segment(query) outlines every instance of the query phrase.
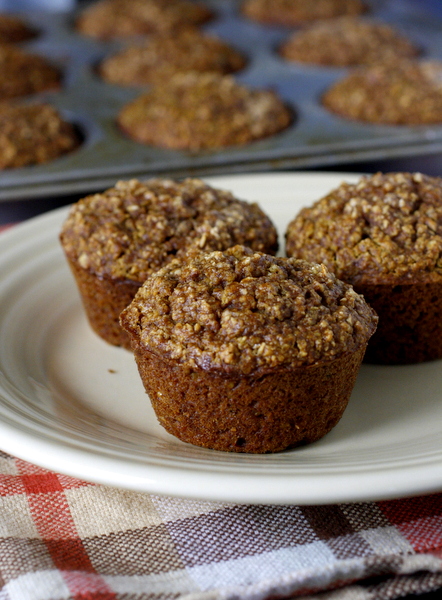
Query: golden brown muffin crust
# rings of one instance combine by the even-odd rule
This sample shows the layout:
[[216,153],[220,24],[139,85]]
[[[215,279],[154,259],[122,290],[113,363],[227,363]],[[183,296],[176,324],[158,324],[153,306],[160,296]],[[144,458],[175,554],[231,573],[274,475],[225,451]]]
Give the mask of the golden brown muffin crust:
[[125,48],[102,62],[99,68],[99,73],[102,78],[111,83],[122,85],[142,85],[154,83],[162,79],[168,79],[176,73],[186,71],[229,73],[235,72],[243,68],[246,62],[244,57],[238,52],[220,39],[212,35],[204,34],[195,29],[185,29],[176,34],[158,35],[152,36],[142,44],[133,45]]
[[366,11],[367,7],[365,3],[360,0],[316,0],[312,1],[302,0],[245,0],[242,5],[242,11],[248,18],[267,24],[277,24],[289,26],[298,26],[312,21],[318,19],[326,19],[336,17],[343,15],[357,15]]
[[90,271],[101,277],[134,281],[142,283],[148,275],[174,258],[191,251],[208,251],[225,248],[240,243],[268,252],[277,251],[277,233],[270,220],[257,205],[238,200],[230,192],[213,188],[198,179],[189,179],[180,182],[164,179],[153,179],[143,183],[137,180],[121,181],[103,193],[91,195],[74,204],[62,228],[61,238],[64,249],[71,260],[77,261],[82,268]]
[[341,18],[319,21],[300,31],[292,33],[280,48],[280,54],[286,59],[291,61],[328,66],[348,66],[393,60],[404,57],[409,58],[416,56],[419,52],[418,48],[405,37],[387,24],[355,17],[341,17]]
[[80,145],[80,140],[74,126],[63,119],[56,109],[46,104],[34,104],[13,106],[5,105],[0,106],[0,169],[23,167],[28,165],[45,163],[74,150]]
[[356,184],[343,183],[336,189],[310,207],[304,208],[289,225],[287,231],[287,255],[324,263],[336,276],[352,283],[373,282],[394,283],[442,281],[442,178],[426,176],[420,173],[378,173],[363,178]]
[[170,148],[197,151],[204,149],[213,149],[235,145],[243,145],[252,141],[273,135],[287,128],[292,120],[291,112],[273,91],[250,89],[242,85],[237,84],[231,76],[212,73],[189,73],[175,75],[170,81],[157,85],[150,91],[124,106],[118,115],[117,122],[123,132],[138,142]]
[[398,125],[413,125],[437,123],[442,122],[442,61],[408,61],[404,59],[402,62],[378,64],[359,68],[331,86],[322,97],[322,103],[330,111],[346,118],[374,123]]
[[101,39],[107,39],[148,34],[159,31],[172,31],[184,26],[193,25],[201,25],[214,17],[211,10],[202,4],[185,0],[100,0],[84,10],[77,19],[76,28],[83,34]]
[[42,56],[26,52],[10,44],[0,44],[0,100],[32,94],[48,90],[54,90],[59,88],[61,83],[61,71]]
[[376,327],[377,318],[374,312],[350,286],[338,280],[322,265],[313,265],[299,260],[274,257],[240,246],[223,251],[196,256],[189,261],[174,261],[147,279],[121,317],[122,327],[137,339],[140,346],[166,360],[170,359],[184,366],[210,371],[248,375],[262,373],[281,368],[291,368],[332,361],[341,355],[354,352],[364,346]]

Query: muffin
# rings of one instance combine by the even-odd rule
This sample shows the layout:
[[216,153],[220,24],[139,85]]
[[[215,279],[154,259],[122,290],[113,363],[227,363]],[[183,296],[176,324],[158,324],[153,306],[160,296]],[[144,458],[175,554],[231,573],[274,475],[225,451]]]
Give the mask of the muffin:
[[222,74],[233,73],[243,68],[246,62],[243,56],[237,51],[215,36],[204,34],[195,29],[183,29],[178,34],[153,35],[141,44],[128,46],[112,56],[103,60],[99,67],[99,75],[107,82],[126,86],[151,84],[162,80],[166,80],[178,72],[194,71],[199,72],[217,72]]
[[21,17],[12,14],[0,13],[0,43],[18,43],[30,40],[36,36],[37,34],[33,27],[29,26]]
[[335,83],[325,93],[322,98],[322,104],[330,111],[346,118],[372,123],[398,125],[422,125],[442,122],[442,61],[425,61],[421,62],[404,60],[394,64],[390,63],[371,65],[357,69]]
[[0,108],[0,169],[16,168],[30,165],[46,163],[74,150],[80,145],[80,138],[74,126],[63,118],[56,109],[47,104],[15,105],[2,104]]
[[118,125],[124,134],[138,142],[166,148],[196,151],[241,145],[276,134],[288,127],[292,120],[291,112],[273,91],[250,89],[235,82],[232,76],[213,73],[201,73],[189,72],[175,75],[170,81],[159,83],[151,90],[123,106],[117,118]]
[[371,21],[356,17],[341,17],[336,19],[322,20],[314,23],[301,31],[292,33],[279,49],[281,56],[289,61],[326,66],[337,66],[342,67],[386,61],[396,60],[404,57],[411,58],[418,55],[419,51],[407,38],[385,23]]
[[378,173],[371,176],[362,177],[357,184],[344,183],[311,206],[301,210],[288,227],[286,235],[286,249],[289,256],[325,264],[337,277],[352,285],[357,292],[363,295],[379,316],[379,327],[367,346],[365,361],[379,364],[408,364],[442,358],[442,178],[432,177],[417,173]]
[[360,0],[316,0],[313,2],[308,2],[304,0],[244,0],[241,7],[242,13],[248,18],[261,23],[270,25],[299,26],[306,24],[318,19],[325,19],[348,15],[358,15],[366,12],[367,8],[366,4]]
[[45,91],[59,89],[61,84],[61,71],[42,56],[29,53],[10,44],[0,44],[0,101],[3,100],[37,93]]
[[139,372],[160,424],[170,433],[186,442],[217,450],[254,453],[276,452],[320,439],[336,425],[346,408],[368,340],[376,326],[376,317],[373,311],[350,286],[336,279],[324,266],[293,259],[273,257],[239,245],[223,252],[219,251],[197,256],[186,262],[175,260],[148,278],[121,316],[121,323],[130,336]]
[[271,253],[277,251],[277,233],[270,220],[257,205],[236,199],[230,192],[213,188],[198,179],[188,179],[181,182],[164,179],[152,179],[146,182],[134,180],[118,182],[114,187],[102,193],[90,195],[73,205],[62,229],[60,239],[68,261],[78,285],[89,321],[96,333],[111,344],[130,347],[128,336],[119,326],[119,313],[130,303],[139,287],[147,277],[177,257],[192,253],[222,250],[239,243],[260,251]]
[[187,0],[99,0],[88,7],[81,12],[76,22],[76,29],[82,34],[103,40],[115,38],[120,38],[150,34],[154,32],[174,31],[181,27],[191,25],[198,26],[213,18],[212,10],[202,4]]

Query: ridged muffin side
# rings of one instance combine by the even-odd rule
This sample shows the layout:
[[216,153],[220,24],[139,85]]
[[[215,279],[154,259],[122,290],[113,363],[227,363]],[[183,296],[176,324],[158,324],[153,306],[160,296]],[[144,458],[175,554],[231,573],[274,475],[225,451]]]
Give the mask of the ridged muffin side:
[[335,278],[325,267],[298,260],[271,256],[239,245],[225,251],[196,256],[185,262],[176,260],[148,278],[121,316],[121,323],[130,336],[140,374],[160,423],[172,434],[184,441],[218,450],[257,453],[274,452],[319,439],[335,426],[346,408],[368,340],[376,328],[377,318],[374,312],[351,287]]

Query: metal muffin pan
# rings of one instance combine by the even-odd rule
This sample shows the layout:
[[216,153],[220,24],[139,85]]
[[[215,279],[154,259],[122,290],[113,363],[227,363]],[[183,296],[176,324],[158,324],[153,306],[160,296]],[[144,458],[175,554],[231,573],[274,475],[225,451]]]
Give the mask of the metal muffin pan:
[[[40,31],[39,37],[21,46],[29,51],[44,55],[62,68],[64,73],[63,85],[60,91],[29,97],[25,101],[41,100],[49,102],[80,129],[84,140],[79,150],[43,165],[0,171],[0,200],[26,199],[44,196],[83,193],[102,189],[114,184],[117,179],[160,175],[176,177],[290,168],[318,167],[359,160],[392,158],[442,151],[442,125],[410,127],[363,124],[332,115],[321,106],[320,97],[327,87],[346,73],[348,69],[319,67],[290,63],[278,56],[277,47],[290,34],[290,29],[253,23],[240,15],[238,0],[206,0],[216,13],[216,19],[204,27],[206,31],[215,33],[246,54],[248,61],[246,68],[234,76],[238,81],[251,87],[273,89],[295,112],[296,117],[292,125],[280,134],[244,146],[195,153],[168,150],[140,144],[124,137],[115,125],[115,116],[124,104],[142,93],[143,88],[125,88],[103,82],[96,76],[95,69],[98,62],[122,46],[121,42],[100,42],[77,34],[73,28],[75,13],[24,13],[25,18]],[[371,0],[371,16],[392,24],[423,49],[423,57],[442,60],[442,23],[407,0]]]

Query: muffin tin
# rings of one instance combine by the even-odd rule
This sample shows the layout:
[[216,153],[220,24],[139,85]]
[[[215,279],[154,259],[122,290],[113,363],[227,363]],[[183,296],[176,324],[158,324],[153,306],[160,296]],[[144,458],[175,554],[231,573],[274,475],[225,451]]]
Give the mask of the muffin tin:
[[[282,133],[244,146],[195,153],[169,150],[143,145],[124,137],[115,124],[115,117],[124,104],[142,93],[143,88],[125,88],[109,84],[99,79],[95,71],[98,62],[121,47],[123,42],[101,42],[79,35],[73,28],[75,14],[71,12],[58,13],[26,12],[25,18],[40,30],[39,37],[21,46],[27,50],[44,55],[63,68],[64,78],[62,90],[25,99],[47,101],[60,110],[66,119],[77,124],[84,141],[77,151],[46,164],[2,171],[0,175],[0,200],[23,199],[54,195],[83,193],[102,189],[114,184],[117,179],[134,177],[203,175],[289,168],[317,167],[367,159],[380,159],[442,151],[442,125],[416,127],[375,125],[353,122],[328,113],[320,104],[320,96],[326,88],[346,73],[347,69],[319,67],[290,63],[278,56],[277,47],[291,33],[289,29],[253,23],[240,15],[238,0],[205,0],[216,12],[216,19],[205,26],[204,30],[215,33],[246,54],[248,61],[246,68],[234,76],[238,81],[251,87],[274,89],[295,112],[296,117],[292,125]],[[442,59],[442,23],[407,0],[371,0],[371,16],[392,24],[423,49],[425,58]]]

